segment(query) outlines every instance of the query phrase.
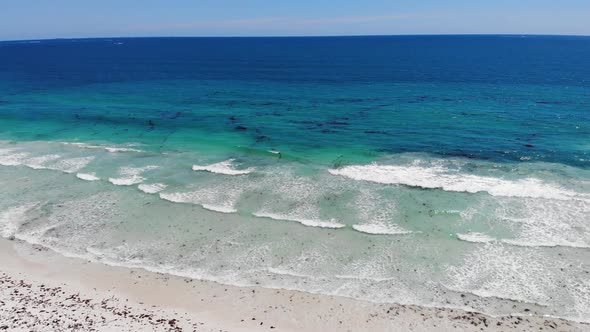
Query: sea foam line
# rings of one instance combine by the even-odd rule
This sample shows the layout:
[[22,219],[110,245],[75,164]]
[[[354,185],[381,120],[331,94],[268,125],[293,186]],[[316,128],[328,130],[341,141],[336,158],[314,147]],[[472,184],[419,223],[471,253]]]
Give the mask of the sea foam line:
[[45,167],[45,169],[56,170],[61,171],[67,173],[73,173],[78,171],[84,168],[91,162],[96,158],[93,156],[89,156],[85,157],[80,157],[72,158],[60,159],[54,163]]
[[101,149],[112,153],[123,152],[144,152],[143,150],[135,149],[134,148],[118,147],[99,145],[93,145],[85,143],[71,142],[62,142],[62,144],[75,146],[80,148],[91,149]]
[[457,238],[462,241],[474,243],[487,243],[498,242],[514,246],[523,247],[564,247],[585,249],[590,248],[590,244],[582,243],[575,243],[570,241],[562,240],[550,241],[552,240],[538,241],[515,238],[516,239],[498,239],[482,233],[476,232],[471,232],[469,233],[457,233]]
[[[64,257],[74,258],[115,267],[132,268],[136,268],[152,272],[200,280],[207,280],[224,284],[245,287],[256,286],[253,282],[236,279],[231,280],[204,271],[191,269],[167,264],[158,265],[139,259],[125,260],[94,247],[86,247],[85,253],[74,252],[43,241],[42,236],[31,236],[23,234],[16,234],[15,238],[28,244],[41,246],[50,250]],[[290,276],[315,280],[330,279],[333,277],[328,276],[314,275],[309,275],[283,269],[276,267],[269,267],[264,269],[246,270],[240,271],[246,273],[252,271],[266,271],[273,274]],[[270,284],[259,285],[261,287],[272,289],[296,290],[314,294],[337,295],[342,295],[335,292],[325,292],[318,290],[301,288],[296,285],[287,285],[277,286]],[[348,275],[335,275],[334,278],[346,280],[364,280],[378,282],[396,281],[398,279],[391,277],[371,277]],[[515,300],[511,297],[507,297],[497,294],[481,294],[481,292],[461,289],[447,285],[443,283],[442,286],[455,292],[464,293],[470,293],[478,296],[504,298],[504,299]],[[582,322],[588,322],[588,319],[583,319],[577,316],[573,317],[564,317],[554,316],[558,318],[565,318],[573,321]],[[435,308],[439,307],[435,305],[427,303],[412,303],[394,302],[405,304],[414,304],[430,308]],[[457,307],[450,305],[442,307],[446,308],[467,310],[475,312],[481,312],[468,307]],[[518,301],[544,306],[547,304],[531,301],[517,299]],[[369,297],[368,301],[372,301]]]
[[25,152],[11,153],[15,151],[14,149],[6,149],[0,152],[0,165],[7,166],[17,166],[22,165],[24,160],[31,156],[30,155],[30,154]]
[[448,169],[437,166],[429,167],[368,164],[364,165],[346,166],[338,169],[329,169],[330,174],[342,176],[355,180],[372,182],[384,184],[393,184],[430,189],[441,189],[445,191],[474,193],[481,192],[486,192],[494,196],[520,197],[543,198],[563,200],[578,199],[585,200],[587,195],[566,189],[556,184],[547,183],[535,178],[528,178],[513,180],[453,172]]
[[216,205],[207,203],[200,202],[197,197],[192,196],[196,193],[160,193],[159,196],[161,199],[175,203],[185,203],[198,205],[206,209],[211,211],[229,214],[238,212],[237,210],[231,206]]
[[49,162],[54,161],[61,158],[63,156],[56,154],[50,154],[48,155],[44,155],[27,159],[27,160],[23,161],[23,165],[33,169],[45,169],[47,168],[46,164]]
[[97,174],[93,173],[77,173],[76,176],[78,178],[87,181],[97,181],[101,179],[95,175]]
[[152,184],[140,184],[138,185],[138,189],[146,193],[150,194],[154,194],[159,192],[167,188],[167,185],[160,183],[154,183]]
[[240,170],[239,169],[235,169],[233,163],[235,159],[230,159],[222,162],[206,165],[193,165],[192,168],[195,171],[205,171],[213,173],[228,175],[245,175],[251,173],[256,169],[252,167]]
[[352,228],[357,231],[363,233],[375,235],[404,235],[414,233],[411,231],[405,230],[400,227],[394,225],[390,225],[378,223],[372,224],[360,224],[352,225]]
[[44,169],[61,171],[67,173],[73,173],[78,171],[87,166],[87,165],[96,158],[93,156],[70,158],[63,158],[63,156],[56,154],[51,154],[33,157],[27,152],[20,152],[12,153],[16,151],[16,149],[4,149],[0,151],[0,165],[7,166],[25,166],[35,170]]
[[329,221],[316,220],[292,217],[285,215],[263,212],[257,212],[252,215],[262,218],[267,218],[275,220],[287,221],[291,221],[300,223],[306,226],[322,228],[329,228],[333,229],[342,228],[346,226],[338,222],[333,219]]
[[491,242],[496,241],[496,239],[492,237],[482,233],[476,232],[472,232],[468,233],[457,233],[457,238],[463,241],[475,243],[487,243]]
[[115,185],[123,186],[127,186],[137,184],[142,182],[147,178],[140,176],[144,172],[159,168],[159,166],[149,165],[151,166],[139,167],[128,167],[128,166],[120,168],[119,173],[122,176],[118,178],[108,178],[108,181]]

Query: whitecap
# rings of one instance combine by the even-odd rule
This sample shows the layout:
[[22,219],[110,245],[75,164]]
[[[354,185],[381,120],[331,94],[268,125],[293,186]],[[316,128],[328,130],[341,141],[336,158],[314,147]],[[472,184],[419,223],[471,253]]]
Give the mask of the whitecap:
[[104,147],[99,147],[105,149],[106,151],[114,153],[117,152],[145,152],[142,150],[131,148],[113,147],[106,146],[102,146]]
[[[220,195],[216,195],[213,191],[205,190],[201,191],[184,193],[160,193],[159,195],[161,199],[176,203],[187,203],[200,205],[202,207],[209,210],[222,213],[236,213],[237,211],[233,205],[233,199],[223,201],[225,200]],[[221,202],[221,204],[217,203],[218,204],[210,203],[213,201]]]
[[123,152],[145,152],[142,150],[132,148],[124,147],[107,146],[101,145],[93,145],[85,143],[71,142],[62,142],[62,144],[75,146],[80,148],[91,149],[101,149],[112,153]]
[[167,185],[160,183],[155,183],[151,184],[140,184],[138,185],[138,189],[146,193],[150,194],[154,194],[159,192],[163,190],[167,187]]
[[46,155],[30,158],[24,161],[23,164],[24,165],[33,169],[47,169],[46,163],[59,159],[63,156],[56,154],[48,154],[50,155]]
[[87,181],[97,181],[101,179],[95,175],[97,174],[93,173],[77,173],[76,176],[77,177],[80,179]]
[[441,189],[446,191],[476,193],[481,192],[486,192],[494,196],[521,197],[544,198],[564,200],[575,199],[582,199],[584,195],[567,189],[557,184],[548,183],[536,178],[527,178],[512,180],[461,173],[439,166],[426,167],[413,165],[404,166],[371,164],[367,165],[346,166],[338,169],[329,169],[330,174],[342,176],[355,180],[372,182],[384,184],[394,184],[431,189]]
[[143,182],[145,178],[138,175],[133,175],[128,177],[122,178],[109,178],[108,181],[115,185],[122,186],[128,186],[136,184]]
[[10,149],[6,149],[1,155],[0,153],[0,165],[7,166],[18,166],[23,164],[24,160],[26,160],[30,155],[31,154],[25,152],[11,153],[15,150]]
[[254,171],[255,169],[254,167],[238,170],[240,169],[235,169],[233,163],[234,159],[231,159],[221,162],[208,165],[193,165],[192,168],[195,171],[205,171],[213,173],[228,175],[243,175],[248,174]]
[[369,223],[367,224],[360,224],[352,225],[353,229],[359,232],[376,235],[404,235],[412,233],[412,232],[403,229],[395,225],[391,225],[380,223]]
[[290,221],[297,222],[302,224],[306,226],[322,228],[330,228],[334,229],[341,228],[345,227],[345,225],[337,222],[335,219],[328,221],[310,219],[306,219],[294,217],[287,215],[278,214],[274,213],[262,212],[258,212],[253,214],[254,216],[262,218],[267,218],[275,220]]
[[22,165],[34,169],[43,169],[56,170],[68,173],[73,173],[83,168],[94,159],[94,156],[65,159],[59,159],[63,156],[56,154],[51,154],[34,157],[31,157],[31,154],[27,152],[22,152],[12,153],[16,149],[4,149],[0,151],[0,165],[9,166],[17,166]]
[[471,232],[469,233],[457,233],[457,238],[463,241],[477,243],[488,243],[496,240],[492,237],[482,233],[475,232]]
[[50,165],[46,166],[47,169],[56,170],[61,171],[67,173],[72,173],[77,172],[87,166],[87,165],[96,158],[93,156],[89,156],[87,157],[80,157],[76,158],[62,159]]
[[205,204],[201,204],[202,207],[206,209],[211,211],[229,214],[238,212],[237,211],[237,210],[231,207],[221,206],[217,205]]
[[127,186],[137,184],[143,182],[146,178],[140,175],[147,171],[159,168],[158,166],[149,165],[151,166],[139,167],[121,167],[119,171],[121,177],[115,178],[109,178],[108,181],[115,185],[123,186]]

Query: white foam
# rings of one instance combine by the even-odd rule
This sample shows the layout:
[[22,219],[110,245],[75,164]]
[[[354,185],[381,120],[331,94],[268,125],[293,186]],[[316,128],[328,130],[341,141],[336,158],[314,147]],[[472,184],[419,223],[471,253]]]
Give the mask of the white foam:
[[434,210],[431,212],[435,215],[456,214],[460,214],[464,211],[459,210],[455,210],[451,209],[449,210]]
[[376,235],[403,235],[413,233],[395,225],[379,224],[380,223],[372,224],[368,224],[362,224],[352,225],[353,229],[359,232]]
[[375,282],[399,281],[399,278],[389,277],[369,277],[365,276],[347,275],[335,275],[334,277],[338,279],[351,280],[359,280]]
[[528,178],[513,180],[460,173],[441,166],[435,166],[427,167],[412,165],[403,166],[370,164],[366,165],[347,166],[339,169],[329,169],[330,174],[347,177],[356,180],[374,182],[384,184],[395,184],[432,189],[441,189],[447,191],[475,193],[480,192],[486,192],[494,196],[523,197],[558,199],[560,200],[581,199],[584,195],[564,188],[559,185],[545,182],[535,178]]
[[345,225],[338,222],[334,219],[327,221],[308,219],[299,218],[287,215],[278,214],[274,213],[262,212],[258,212],[253,214],[254,216],[262,218],[267,218],[275,220],[292,221],[300,223],[306,226],[322,228],[330,228],[334,229],[341,228],[345,227]]
[[287,276],[299,278],[310,279],[314,280],[319,279],[323,279],[321,278],[316,276],[305,274],[299,273],[292,271],[284,269],[278,268],[270,267],[266,269],[267,271],[273,274]]
[[139,167],[121,167],[119,171],[121,177],[117,178],[109,178],[108,181],[115,185],[123,186],[127,186],[137,184],[142,182],[146,179],[140,175],[147,171],[159,168],[158,166],[149,165],[151,166]]
[[46,164],[49,162],[54,161],[62,157],[61,155],[55,154],[48,154],[50,155],[46,155],[30,158],[24,161],[23,164],[24,165],[31,168],[36,169],[47,169],[47,168]]
[[352,210],[358,214],[358,219],[362,220],[363,224],[356,224],[351,227],[359,232],[376,235],[398,235],[409,234],[413,232],[404,229],[393,222],[397,213],[398,213],[394,199],[387,199],[383,197],[377,192],[370,190],[362,189],[354,201],[349,204]]
[[95,175],[97,174],[93,173],[77,173],[76,176],[77,177],[80,179],[87,181],[97,181],[101,179]]
[[463,241],[477,243],[488,243],[496,240],[496,239],[485,234],[476,232],[471,232],[469,233],[458,233],[456,234],[459,239]]
[[561,246],[581,248],[590,248],[590,226],[588,222],[590,215],[590,201],[544,201],[529,199],[521,201],[516,205],[505,205],[495,211],[502,221],[519,228],[516,239],[503,240],[508,243],[521,246]]
[[128,186],[136,184],[143,182],[145,178],[138,175],[133,175],[133,176],[122,178],[109,178],[108,181],[115,185],[122,186]]
[[590,278],[585,278],[577,281],[575,286],[570,288],[570,296],[574,299],[574,304],[573,308],[575,313],[574,319],[580,319],[581,317],[585,317],[580,320],[585,322],[590,323]]
[[324,217],[322,207],[326,201],[330,199],[341,190],[340,183],[326,176],[318,177],[309,177],[297,175],[293,168],[281,167],[265,174],[265,176],[255,180],[256,191],[269,198],[263,200],[260,208],[255,211],[254,216],[262,218],[297,222],[305,226],[325,228],[342,228],[346,225],[333,217]]
[[53,164],[47,166],[46,168],[48,169],[61,171],[67,173],[73,173],[77,172],[87,166],[87,165],[96,158],[93,156],[89,156],[87,157],[80,157],[76,158],[62,159]]
[[222,206],[207,204],[201,204],[202,207],[208,210],[214,211],[217,212],[229,214],[234,213],[238,212],[237,211],[235,208],[230,207]]
[[460,216],[464,222],[482,225],[487,224],[492,228],[509,229],[509,237],[486,238],[478,233],[456,234],[460,240],[483,243],[496,241],[514,246],[525,247],[557,247],[590,248],[590,226],[587,221],[590,216],[590,202],[582,200],[570,200],[566,201],[528,198],[489,198],[463,211]]
[[70,142],[63,142],[62,144],[75,146],[78,147],[88,149],[101,149],[112,153],[123,152],[144,152],[143,150],[135,149],[134,148],[120,147],[107,146],[99,145],[93,145],[84,143]]
[[553,264],[548,264],[546,256],[540,251],[533,249],[520,249],[516,250],[498,242],[492,242],[477,247],[465,255],[462,264],[448,267],[446,287],[459,292],[468,292],[481,297],[494,297],[542,305],[547,305],[551,302],[558,283]]
[[400,235],[413,233],[393,223],[393,221],[398,212],[394,200],[390,199],[386,199],[377,192],[365,189],[361,190],[355,201],[351,204],[351,208],[358,214],[358,219],[365,221],[361,224],[352,225],[353,229],[359,232],[376,235]]
[[233,163],[234,159],[231,159],[221,162],[208,165],[193,165],[192,168],[195,171],[205,171],[213,173],[228,175],[243,175],[248,174],[254,171],[256,168],[252,167],[240,170],[235,169]]
[[234,207],[232,201],[225,201],[221,198],[217,201],[223,204],[215,204],[210,202],[215,200],[215,195],[209,191],[199,191],[201,192],[177,193],[159,193],[160,198],[171,202],[180,203],[187,203],[200,205],[202,207],[209,210],[222,213],[236,213],[237,211]]
[[[0,156],[7,155],[7,154],[11,154],[18,150],[15,148],[4,148],[0,149]],[[5,143],[5,141],[0,141],[0,143]]]
[[504,243],[516,246],[527,247],[560,247],[583,248],[590,248],[589,244],[582,242],[573,242],[565,240],[557,240],[552,239],[544,240],[537,240],[515,239],[502,239],[501,241]]
[[104,148],[106,151],[111,152],[145,152],[142,150],[131,148],[112,147],[105,146],[101,148]]
[[20,152],[14,153],[17,149],[0,149],[0,165],[9,166],[17,166],[22,165],[34,169],[43,169],[56,170],[68,173],[76,172],[84,167],[94,159],[94,156],[65,159],[59,159],[63,156],[56,154],[51,154],[33,157],[31,157],[31,154],[26,152]]
[[140,184],[138,185],[138,189],[146,193],[150,194],[154,194],[159,192],[163,190],[167,187],[167,185],[160,183],[155,183],[151,184]]
[[15,236],[20,226],[26,219],[26,214],[37,204],[27,204],[19,206],[12,207],[4,211],[0,212],[0,235],[5,238],[10,238]]
[[14,151],[13,149],[6,149],[3,154],[0,154],[0,165],[7,166],[18,166],[23,164],[24,160],[25,160],[31,155],[28,153],[24,152],[14,153],[10,153]]

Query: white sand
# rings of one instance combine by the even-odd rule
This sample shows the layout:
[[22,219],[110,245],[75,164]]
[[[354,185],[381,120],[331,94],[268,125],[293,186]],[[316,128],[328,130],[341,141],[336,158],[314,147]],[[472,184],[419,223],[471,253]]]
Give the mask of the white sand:
[[533,331],[590,331],[590,326],[561,320],[531,315],[519,317],[493,317],[456,310],[372,303],[337,297],[317,295],[293,291],[246,287],[237,287],[147,272],[143,270],[112,267],[63,257],[43,248],[0,239],[0,331],[212,331],[446,331],[450,330],[473,331]]

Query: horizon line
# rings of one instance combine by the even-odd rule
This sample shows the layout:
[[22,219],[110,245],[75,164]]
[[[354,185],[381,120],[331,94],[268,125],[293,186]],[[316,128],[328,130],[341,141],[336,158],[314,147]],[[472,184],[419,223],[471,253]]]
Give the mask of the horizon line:
[[186,39],[193,38],[238,38],[242,39],[255,38],[330,38],[363,37],[433,37],[455,36],[457,37],[466,36],[522,36],[545,37],[590,37],[590,35],[578,34],[541,34],[519,33],[434,33],[429,34],[417,33],[415,34],[370,34],[348,35],[271,35],[249,36],[225,35],[218,36],[214,35],[176,36],[172,35],[152,36],[112,36],[90,37],[61,37],[43,38],[21,39],[10,39],[0,40],[0,43],[7,42],[20,42],[43,41],[68,40],[82,40],[105,39],[136,39],[179,38],[177,39],[186,38]]

